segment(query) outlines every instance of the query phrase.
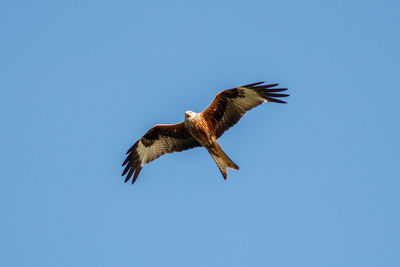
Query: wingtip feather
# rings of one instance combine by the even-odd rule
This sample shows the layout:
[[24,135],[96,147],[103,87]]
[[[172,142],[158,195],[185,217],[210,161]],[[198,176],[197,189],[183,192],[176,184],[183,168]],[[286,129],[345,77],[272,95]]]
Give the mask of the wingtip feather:
[[136,181],[140,172],[142,169],[142,168],[139,164],[136,168],[136,170],[133,178],[132,179],[131,185],[132,183],[133,185]]
[[287,102],[282,100],[269,97],[266,98],[267,102],[273,102],[282,104],[286,104]]
[[261,81],[259,82],[253,83],[242,86],[239,87],[252,87],[265,83],[265,81]]

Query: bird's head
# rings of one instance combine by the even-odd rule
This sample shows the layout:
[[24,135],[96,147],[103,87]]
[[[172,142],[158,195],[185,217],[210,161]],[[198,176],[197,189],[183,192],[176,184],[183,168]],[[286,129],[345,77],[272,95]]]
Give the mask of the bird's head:
[[185,114],[185,120],[188,119],[189,119],[194,117],[198,114],[192,111],[186,111]]

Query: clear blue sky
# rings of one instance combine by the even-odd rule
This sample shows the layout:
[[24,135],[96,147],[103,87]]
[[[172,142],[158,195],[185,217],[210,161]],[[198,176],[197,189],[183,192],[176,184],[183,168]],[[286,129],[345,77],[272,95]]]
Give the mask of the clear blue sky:
[[[252,266],[309,267],[400,266],[400,124],[400,69],[400,6],[397,1],[133,1],[6,1],[0,2],[0,109],[1,129],[0,244],[0,266]],[[182,121],[186,110],[200,111],[209,105],[218,91],[261,80],[280,83],[291,90],[287,105],[267,104],[254,109],[220,139],[221,146],[241,168],[240,172],[230,171],[228,181],[224,181],[216,166],[203,148],[166,156],[145,166],[135,186],[123,183],[121,162],[127,149],[151,127],[158,123],[174,123]]]

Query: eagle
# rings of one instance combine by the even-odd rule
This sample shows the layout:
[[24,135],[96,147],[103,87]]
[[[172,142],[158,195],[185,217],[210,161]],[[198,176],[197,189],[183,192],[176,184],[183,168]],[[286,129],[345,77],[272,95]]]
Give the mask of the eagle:
[[239,170],[239,168],[225,153],[217,142],[217,139],[226,131],[238,122],[246,112],[259,105],[265,102],[287,103],[279,98],[290,96],[287,94],[281,94],[288,88],[277,88],[278,83],[270,84],[263,84],[266,82],[258,82],[219,92],[213,101],[206,109],[199,113],[191,111],[186,111],[184,121],[177,124],[158,124],[153,127],[132,146],[128,149],[126,158],[122,165],[126,166],[122,173],[122,176],[126,175],[125,183],[129,181],[133,175],[132,184],[137,180],[138,176],[144,165],[154,160],[167,153],[179,152],[197,147],[204,147],[209,153],[218,167],[224,179],[227,180],[227,168]]

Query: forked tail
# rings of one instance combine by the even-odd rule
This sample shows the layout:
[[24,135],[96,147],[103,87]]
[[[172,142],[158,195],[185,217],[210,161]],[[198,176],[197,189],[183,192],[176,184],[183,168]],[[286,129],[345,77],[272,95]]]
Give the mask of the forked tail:
[[215,142],[212,147],[208,149],[208,151],[214,160],[223,176],[223,177],[226,181],[227,177],[227,168],[231,168],[237,170],[239,170],[239,168],[226,154],[222,149],[217,142]]

